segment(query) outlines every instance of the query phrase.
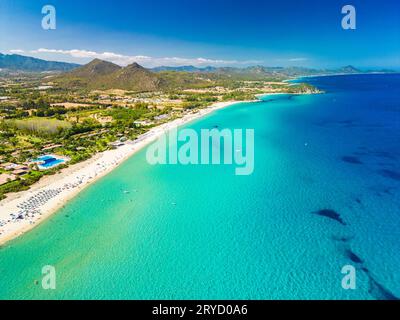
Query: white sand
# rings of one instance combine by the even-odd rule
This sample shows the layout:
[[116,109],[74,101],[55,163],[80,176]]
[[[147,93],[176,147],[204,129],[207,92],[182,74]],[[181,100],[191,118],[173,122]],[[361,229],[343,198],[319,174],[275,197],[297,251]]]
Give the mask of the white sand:
[[32,186],[29,190],[11,194],[8,194],[6,199],[0,201],[0,245],[20,235],[29,230],[54,213],[87,186],[108,173],[139,150],[160,136],[168,130],[178,127],[203,116],[215,110],[239,102],[219,102],[197,112],[172,121],[159,126],[152,129],[134,141],[128,141],[123,145],[116,149],[103,152],[97,154],[90,159],[61,170],[58,174],[50,176],[46,176]]

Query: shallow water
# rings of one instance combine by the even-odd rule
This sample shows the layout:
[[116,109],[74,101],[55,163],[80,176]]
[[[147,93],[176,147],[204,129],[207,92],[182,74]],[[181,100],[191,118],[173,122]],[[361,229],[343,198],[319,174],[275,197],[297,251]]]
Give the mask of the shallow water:
[[[152,166],[146,163],[144,149],[108,175],[89,187],[51,218],[30,232],[0,249],[0,298],[41,298],[220,299],[388,299],[400,296],[400,145],[400,110],[399,97],[400,75],[355,75],[312,78],[306,80],[325,90],[326,94],[301,96],[277,95],[264,97],[265,102],[241,104],[219,110],[188,126],[197,130],[204,128],[253,128],[255,132],[255,170],[251,176],[235,176],[234,165],[174,165]],[[57,277],[57,290],[43,290],[40,285],[43,265],[55,265]],[[341,286],[342,277],[341,268],[349,263],[357,269],[357,290],[344,290]]]

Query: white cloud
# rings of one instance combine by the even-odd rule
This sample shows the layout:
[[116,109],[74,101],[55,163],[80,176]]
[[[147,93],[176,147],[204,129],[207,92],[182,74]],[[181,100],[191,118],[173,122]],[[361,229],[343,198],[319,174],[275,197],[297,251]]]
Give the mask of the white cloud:
[[24,50],[18,49],[11,49],[13,50],[9,50],[10,53],[19,54],[24,53]]
[[146,67],[153,67],[166,65],[169,66],[176,66],[191,65],[199,67],[204,66],[245,65],[261,63],[263,61],[251,60],[244,61],[234,60],[227,60],[203,58],[204,57],[194,58],[170,57],[153,57],[142,55],[128,56],[130,55],[124,55],[112,52],[98,52],[78,49],[66,50],[56,49],[38,48],[40,49],[27,51],[27,53],[38,55],[43,54],[62,55],[80,59],[92,59],[96,58],[109,61],[117,64],[123,66],[136,62]]

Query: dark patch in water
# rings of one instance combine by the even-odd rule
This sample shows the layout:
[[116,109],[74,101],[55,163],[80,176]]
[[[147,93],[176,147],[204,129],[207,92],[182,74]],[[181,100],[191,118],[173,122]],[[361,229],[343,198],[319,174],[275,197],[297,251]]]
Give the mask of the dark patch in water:
[[323,209],[312,213],[322,216],[327,217],[336,221],[342,224],[342,225],[346,225],[346,224],[338,213],[333,210],[329,209]]
[[357,158],[358,157],[350,156],[344,156],[340,159],[343,161],[348,163],[357,164],[362,164],[364,163]]
[[355,199],[355,200],[358,204],[362,204],[361,200],[358,198]]
[[372,295],[377,299],[382,300],[400,300],[399,298],[394,295],[394,294],[384,287],[379,283],[368,273],[367,272],[369,279],[370,284],[369,293]]
[[398,172],[386,169],[384,169],[379,171],[380,175],[381,175],[388,178],[398,181],[400,181],[400,173]]
[[346,243],[350,241],[353,237],[336,236],[335,236],[332,236],[332,239],[335,241]]
[[386,188],[382,191],[385,193],[389,195],[393,195],[394,194],[390,191],[395,188]]
[[361,270],[364,271],[367,276],[369,280],[369,288],[368,292],[375,298],[379,300],[400,300],[400,298],[397,297],[391,292],[375,280],[372,276],[369,271],[366,267],[361,267]]
[[355,253],[349,249],[348,248],[345,252],[346,255],[352,262],[360,264],[363,263],[363,260],[357,255]]
[[391,191],[397,189],[393,187],[379,186],[373,186],[369,188],[370,190],[374,191],[377,196],[382,196],[384,194],[390,195],[394,195],[395,194]]

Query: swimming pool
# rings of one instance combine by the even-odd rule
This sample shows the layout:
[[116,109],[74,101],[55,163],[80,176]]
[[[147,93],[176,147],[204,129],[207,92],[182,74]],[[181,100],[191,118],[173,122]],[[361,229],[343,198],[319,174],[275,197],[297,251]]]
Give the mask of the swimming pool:
[[61,158],[58,158],[54,156],[50,155],[43,155],[45,156],[37,157],[39,158],[33,160],[32,162],[36,162],[40,163],[38,165],[39,169],[48,169],[56,166],[62,163],[66,162],[66,160]]

